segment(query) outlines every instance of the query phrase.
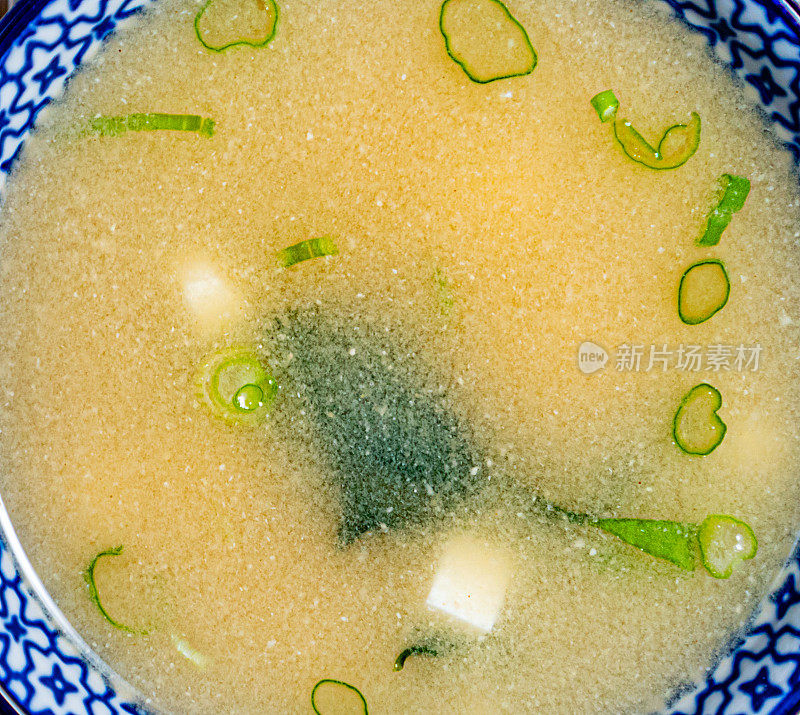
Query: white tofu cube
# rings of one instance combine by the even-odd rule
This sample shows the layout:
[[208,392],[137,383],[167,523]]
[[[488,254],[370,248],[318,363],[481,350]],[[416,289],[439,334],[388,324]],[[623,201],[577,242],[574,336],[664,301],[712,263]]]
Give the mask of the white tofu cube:
[[458,536],[450,540],[446,545],[429,594],[426,601],[428,607],[442,612],[483,633],[491,631],[502,609],[511,573],[511,558],[507,551],[486,544],[474,537]]
[[180,270],[180,274],[185,302],[202,330],[218,330],[239,317],[243,307],[242,299],[213,266],[203,262],[196,262],[183,266]]

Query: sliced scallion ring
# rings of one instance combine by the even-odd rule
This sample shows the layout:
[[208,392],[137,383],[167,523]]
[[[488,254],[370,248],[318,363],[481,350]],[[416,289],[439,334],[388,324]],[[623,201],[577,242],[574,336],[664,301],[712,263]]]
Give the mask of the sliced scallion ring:
[[95,572],[99,561],[105,557],[114,556],[120,556],[125,548],[121,545],[100,552],[90,562],[83,575],[89,589],[89,597],[98,609],[102,616],[114,627],[125,632],[137,635],[146,635],[147,631],[134,629],[119,621],[111,616],[102,603],[96,583]]
[[337,245],[331,237],[318,237],[304,240],[280,250],[277,255],[278,264],[282,267],[287,268],[291,267],[301,262],[315,258],[320,257],[337,255],[339,253]]
[[722,441],[726,433],[727,427],[717,414],[722,405],[722,397],[717,389],[705,382],[693,387],[683,398],[673,420],[673,437],[679,448],[686,454],[704,456],[714,451]]
[[697,240],[697,244],[701,246],[713,246],[718,244],[724,231],[731,221],[733,213],[740,211],[743,207],[751,188],[750,181],[744,177],[724,173],[718,180],[718,191],[720,195],[717,204],[708,215],[703,233]]
[[251,349],[239,347],[222,350],[207,357],[201,365],[197,378],[198,395],[210,408],[215,415],[228,421],[249,424],[257,424],[265,419],[276,396],[278,387],[276,382]]
[[[311,702],[313,710],[318,715],[329,715],[333,712],[342,712],[338,709],[343,705],[350,707],[348,711],[354,715],[368,715],[368,708],[366,700],[357,687],[343,681],[331,679],[322,679],[315,684],[311,694]],[[336,706],[337,710],[333,710]]]
[[731,285],[724,265],[720,260],[713,259],[698,262],[691,265],[683,274],[680,281],[678,291],[678,311],[681,321],[689,325],[696,325],[707,321],[725,306],[729,298]]
[[197,14],[194,21],[195,32],[198,40],[206,49],[215,52],[221,52],[229,48],[241,45],[257,48],[266,46],[276,35],[279,11],[275,0],[208,0]]
[[709,574],[715,578],[726,579],[731,576],[736,566],[742,561],[752,559],[757,553],[758,543],[752,528],[745,522],[728,515],[709,515],[698,528],[697,537],[700,549],[702,564]]
[[244,413],[250,413],[260,408],[264,403],[264,393],[262,389],[259,385],[252,383],[247,383],[237,390],[233,401],[234,407]]
[[591,98],[590,102],[597,113],[601,122],[605,123],[615,120],[619,106],[619,101],[612,90],[607,90],[597,94]]
[[686,163],[698,149],[701,133],[701,123],[700,116],[692,111],[690,121],[686,124],[676,124],[666,130],[656,148],[646,141],[642,135],[626,120],[615,117],[613,125],[615,136],[625,153],[636,162],[653,169],[660,170],[674,169]]
[[445,42],[446,52],[473,82],[484,84],[503,79],[530,74],[536,66],[538,58],[524,27],[511,13],[503,2],[496,0],[444,0],[440,8],[439,27]]

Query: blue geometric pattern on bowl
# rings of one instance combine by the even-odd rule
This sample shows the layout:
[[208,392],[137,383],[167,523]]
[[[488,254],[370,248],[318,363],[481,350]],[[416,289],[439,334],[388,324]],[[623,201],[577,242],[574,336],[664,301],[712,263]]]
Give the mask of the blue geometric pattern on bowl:
[[710,0],[694,2],[678,0],[665,0],[680,18],[691,27],[703,34],[719,59],[734,70],[772,121],[775,133],[785,142],[794,155],[796,161],[800,161],[800,45],[800,14],[791,2],[774,2],[770,0]]
[[145,708],[138,704],[142,700],[126,683],[104,668],[93,666],[81,653],[80,646],[58,628],[25,582],[23,575],[17,568],[7,544],[3,542],[0,560],[0,618],[2,625],[0,632],[0,678],[5,688],[29,713],[69,713],[75,715],[86,713],[145,713]]
[[800,711],[800,548],[797,548],[776,583],[776,587],[751,622],[742,641],[736,649],[717,664],[702,687],[685,694],[672,706],[671,715],[693,715],[697,713],[721,715],[748,715],[752,713],[766,713],[794,715]]
[[[111,714],[148,712],[142,697],[95,656],[52,603],[23,553],[0,501],[0,684],[29,713]],[[40,110],[62,92],[65,83],[80,63],[88,59],[117,27],[153,0],[22,0],[0,24],[0,190]],[[756,614],[737,648],[714,667],[705,681],[677,696],[669,711],[673,715],[745,715],[769,713],[792,715],[800,710],[800,552],[798,548],[777,580],[775,588]],[[800,15],[788,5],[768,0],[665,0],[685,23],[705,36],[718,57],[740,77],[774,125],[776,133],[800,163]]]
[[16,156],[41,109],[62,93],[66,81],[80,63],[91,57],[99,48],[106,36],[152,0],[123,0],[91,1],[69,0],[27,3],[23,0],[9,15],[5,22],[13,23],[15,16],[21,16],[25,8],[41,8],[16,37],[0,39],[0,52],[4,52],[0,66],[0,189]]

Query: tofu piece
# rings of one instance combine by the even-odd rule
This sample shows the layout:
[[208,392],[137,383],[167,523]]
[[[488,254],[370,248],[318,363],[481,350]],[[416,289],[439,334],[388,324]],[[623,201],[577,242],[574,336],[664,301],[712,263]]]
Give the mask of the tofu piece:
[[427,607],[445,614],[471,629],[483,634],[491,632],[498,618],[503,606],[510,578],[512,559],[507,551],[487,544],[473,536],[458,536],[451,539],[446,545],[437,570],[432,587],[426,601]]
[[185,303],[196,320],[199,328],[204,331],[216,331],[239,318],[243,310],[243,301],[235,289],[220,275],[220,271],[209,263],[198,261],[183,265],[179,272]]

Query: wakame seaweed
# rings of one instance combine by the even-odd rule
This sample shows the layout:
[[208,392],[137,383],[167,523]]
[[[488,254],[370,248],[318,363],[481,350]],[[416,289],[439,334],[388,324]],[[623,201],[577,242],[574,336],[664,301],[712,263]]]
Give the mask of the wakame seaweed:
[[[488,477],[479,465],[489,462],[467,423],[458,416],[441,381],[408,342],[408,335],[396,326],[379,326],[329,308],[292,309],[276,319],[265,337],[277,379],[289,395],[296,395],[301,405],[287,403],[284,407],[291,432],[308,440],[322,460],[322,472],[334,475],[339,488],[341,511],[339,541],[344,547],[368,531],[397,529],[439,518],[479,491],[489,499]],[[646,553],[671,562],[684,569],[693,571],[696,562],[697,526],[687,522],[632,518],[605,518],[565,508],[519,486],[519,495],[531,512],[553,520],[601,529]],[[709,542],[708,550],[725,554],[728,545]]]
[[393,670],[397,672],[402,670],[404,668],[406,660],[413,655],[420,655],[432,657],[440,656],[440,649],[428,644],[421,644],[409,647],[403,650],[397,657],[393,666]]
[[277,320],[271,333],[278,381],[287,386],[286,393],[300,396],[311,424],[310,438],[339,483],[342,513],[339,534],[343,546],[370,530],[399,528],[412,523],[421,523],[446,511],[479,487],[479,458],[467,425],[455,415],[433,374],[427,374],[421,360],[399,349],[389,335],[376,326],[312,309],[290,312]]

